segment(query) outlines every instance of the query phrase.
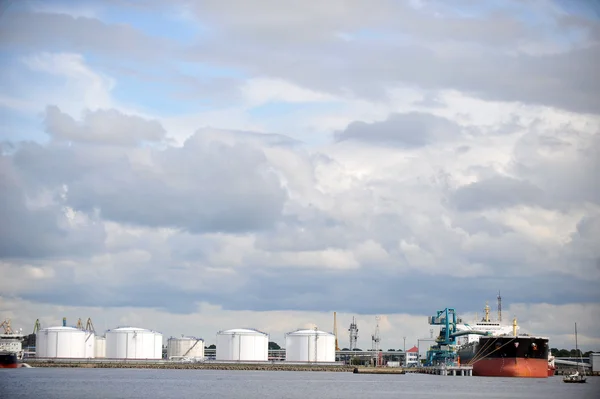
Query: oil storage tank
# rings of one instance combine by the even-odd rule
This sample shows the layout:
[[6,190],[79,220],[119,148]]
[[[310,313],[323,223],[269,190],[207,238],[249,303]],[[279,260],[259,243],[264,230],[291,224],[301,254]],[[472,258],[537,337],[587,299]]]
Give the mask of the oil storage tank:
[[324,331],[305,329],[302,329],[286,334],[286,361],[297,362],[335,362],[335,335]]
[[204,341],[202,338],[190,337],[170,337],[167,341],[167,359],[187,357],[187,358],[204,359]]
[[41,358],[78,358],[93,357],[93,351],[91,356],[89,356],[89,350],[86,351],[86,336],[90,333],[73,327],[63,326],[50,327],[39,330],[36,335],[36,357]]
[[268,361],[268,347],[269,337],[267,333],[252,329],[232,329],[217,332],[216,355],[216,360],[233,361]]
[[106,358],[121,359],[162,359],[162,334],[158,332],[146,329],[133,327],[119,327],[106,332]]
[[84,345],[84,357],[87,358],[95,358],[95,345],[96,341],[94,332],[92,331],[85,331],[84,329],[85,334]]
[[95,338],[95,342],[94,357],[97,358],[105,358],[106,356],[106,337],[96,336]]

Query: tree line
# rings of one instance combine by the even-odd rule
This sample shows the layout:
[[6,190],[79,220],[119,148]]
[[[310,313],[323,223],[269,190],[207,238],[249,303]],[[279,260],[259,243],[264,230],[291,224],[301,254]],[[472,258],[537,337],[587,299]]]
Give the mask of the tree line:
[[581,350],[577,349],[570,349],[572,350],[563,349],[551,348],[550,350],[552,355],[556,357],[589,357],[591,353],[593,353],[596,351],[592,351],[582,352]]

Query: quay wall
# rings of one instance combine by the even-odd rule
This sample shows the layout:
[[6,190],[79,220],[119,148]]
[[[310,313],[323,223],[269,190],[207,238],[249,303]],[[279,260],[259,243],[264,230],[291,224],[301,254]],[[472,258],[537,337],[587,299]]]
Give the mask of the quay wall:
[[269,371],[313,371],[336,372],[352,372],[355,366],[329,364],[325,365],[313,364],[297,364],[273,363],[205,363],[201,362],[193,363],[168,362],[160,361],[155,362],[149,361],[101,361],[65,361],[39,360],[27,359],[26,363],[32,367],[73,368],[125,368],[148,369],[187,369],[210,370],[238,370]]

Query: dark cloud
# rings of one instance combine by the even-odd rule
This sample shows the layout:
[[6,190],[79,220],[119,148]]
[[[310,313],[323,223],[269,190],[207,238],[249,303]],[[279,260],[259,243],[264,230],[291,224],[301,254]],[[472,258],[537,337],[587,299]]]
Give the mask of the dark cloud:
[[528,182],[505,176],[496,176],[487,179],[469,184],[461,187],[454,193],[451,201],[460,211],[480,211],[489,208],[499,208],[503,209],[518,205],[536,205],[544,202],[544,192],[539,188]]
[[460,133],[460,129],[458,125],[446,119],[431,114],[419,113],[410,113],[406,114],[392,114],[385,121],[370,123],[358,121],[352,123],[343,131],[336,134],[337,141],[348,140],[357,140],[385,145],[392,145],[410,148],[422,147],[435,141],[442,140],[449,138],[454,138]]

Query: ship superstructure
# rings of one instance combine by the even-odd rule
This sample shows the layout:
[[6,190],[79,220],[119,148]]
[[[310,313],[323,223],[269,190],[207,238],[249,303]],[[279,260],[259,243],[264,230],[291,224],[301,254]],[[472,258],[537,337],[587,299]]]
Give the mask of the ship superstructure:
[[[490,317],[490,308],[487,302],[484,311],[484,316],[480,321],[476,321],[473,323],[460,323],[456,325],[456,330],[460,332],[465,332],[469,331],[480,332],[477,334],[468,334],[460,336],[457,340],[457,346],[478,342],[482,336],[481,332],[488,335],[495,336],[507,335],[512,333],[514,326],[502,324],[501,319],[501,312],[500,310],[498,320],[492,321]],[[517,324],[517,333],[520,328]],[[501,305],[499,301],[499,310]]]
[[0,324],[0,328],[4,329],[3,333],[0,333],[0,368],[13,368],[17,367],[17,361],[23,358],[22,342],[25,336],[20,331],[18,332],[13,331],[9,318]]

